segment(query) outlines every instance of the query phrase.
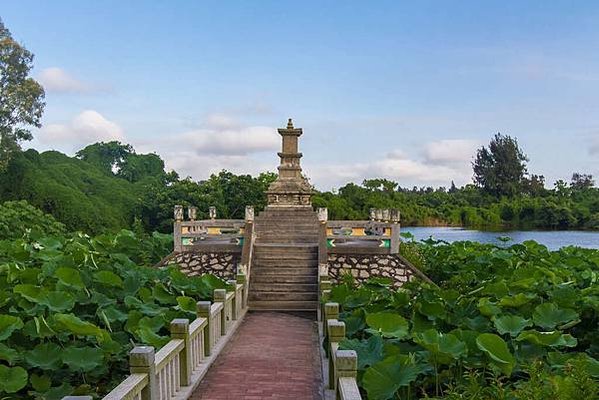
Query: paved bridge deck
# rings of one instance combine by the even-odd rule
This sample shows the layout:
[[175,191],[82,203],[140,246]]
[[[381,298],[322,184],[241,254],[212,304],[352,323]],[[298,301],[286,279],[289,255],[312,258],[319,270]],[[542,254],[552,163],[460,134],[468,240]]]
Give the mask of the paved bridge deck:
[[263,313],[249,313],[236,333],[212,366],[190,399],[195,400],[229,400],[290,399],[297,400],[322,399],[322,377],[318,347],[319,341],[315,322],[309,319],[281,313],[261,312]]

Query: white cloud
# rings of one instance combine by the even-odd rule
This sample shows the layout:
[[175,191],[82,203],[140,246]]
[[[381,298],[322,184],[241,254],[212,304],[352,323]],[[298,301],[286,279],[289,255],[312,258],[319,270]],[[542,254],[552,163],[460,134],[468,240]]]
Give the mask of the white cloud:
[[179,135],[178,140],[183,144],[191,148],[199,154],[226,155],[245,155],[258,152],[267,151],[275,151],[280,145],[280,139],[273,128],[258,126],[234,129],[220,130],[213,130],[205,129],[188,132]]
[[186,132],[174,134],[161,138],[131,142],[137,150],[142,152],[157,151],[164,160],[168,169],[173,169],[183,176],[191,176],[196,179],[203,179],[223,169],[240,174],[257,174],[261,172],[274,169],[278,160],[276,152],[280,147],[280,137],[277,133],[275,128],[264,126],[244,126],[228,114],[209,114],[201,124],[202,128]]
[[125,138],[121,127],[94,110],[85,110],[74,117],[72,121],[62,124],[50,124],[46,125],[42,128],[37,136],[40,143],[60,149],[77,150],[89,144],[101,141],[109,141],[116,140],[124,142]]
[[426,161],[435,164],[443,165],[461,163],[463,164],[466,161],[470,161],[474,156],[477,149],[480,145],[478,141],[458,139],[452,140],[441,140],[428,143],[425,147],[424,154]]
[[58,67],[51,67],[42,70],[37,78],[46,91],[57,93],[88,93],[102,91],[104,90],[96,85],[95,85],[82,81],[71,75],[63,69]]
[[469,183],[472,175],[470,161],[473,153],[466,151],[477,146],[467,140],[444,140],[424,144],[424,159],[420,160],[409,156],[406,152],[398,149],[393,150],[383,157],[377,159],[376,155],[372,155],[373,161],[343,164],[308,166],[308,174],[319,189],[326,189],[335,188],[350,182],[361,183],[364,179],[379,178],[385,178],[396,181],[403,187],[409,187],[413,185],[449,186],[452,180],[458,185]]

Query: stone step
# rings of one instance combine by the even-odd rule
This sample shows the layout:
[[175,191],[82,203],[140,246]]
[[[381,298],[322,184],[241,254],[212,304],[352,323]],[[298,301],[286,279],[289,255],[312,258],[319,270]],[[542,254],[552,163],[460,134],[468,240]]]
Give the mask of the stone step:
[[253,257],[253,261],[256,262],[263,260],[318,260],[318,252],[295,252],[275,252],[261,251],[259,252],[254,252]]
[[298,252],[311,252],[318,253],[318,247],[317,243],[289,244],[267,243],[261,244],[254,244],[254,252],[264,252],[262,251],[271,252],[278,252],[278,251],[287,253]]
[[279,282],[278,277],[272,280],[274,282],[268,283],[252,282],[250,286],[250,292],[290,292],[301,292],[316,293],[318,284],[312,283],[301,283],[291,283]]
[[255,311],[316,311],[318,306],[318,301],[273,301],[253,300],[255,301],[250,301],[249,306],[250,310]]
[[309,235],[311,236],[304,235],[300,236],[278,235],[257,235],[256,238],[257,244],[280,244],[295,245],[305,243],[318,243],[318,236]]
[[301,217],[302,216],[292,218],[288,217],[276,218],[264,218],[255,220],[255,226],[262,226],[283,225],[287,226],[294,225],[308,227],[315,229],[319,227],[319,222],[315,220],[309,218]]
[[253,262],[253,267],[257,270],[267,267],[278,268],[303,268],[312,267],[314,268],[318,266],[318,259],[306,260],[301,260],[287,259],[283,257],[279,259],[255,259]]
[[308,275],[298,275],[283,273],[278,274],[274,275],[263,274],[253,275],[251,279],[251,284],[256,283],[271,283],[276,281],[278,283],[301,284],[318,284],[318,277],[316,274]]
[[249,296],[249,301],[262,301],[266,300],[273,301],[318,301],[318,295],[316,291],[312,292],[286,292],[267,290],[269,291],[250,291]]
[[279,275],[287,275],[318,276],[318,266],[308,267],[286,267],[282,266],[272,267],[267,267],[253,266],[251,270],[251,278],[258,276],[263,277],[269,276],[271,277]]

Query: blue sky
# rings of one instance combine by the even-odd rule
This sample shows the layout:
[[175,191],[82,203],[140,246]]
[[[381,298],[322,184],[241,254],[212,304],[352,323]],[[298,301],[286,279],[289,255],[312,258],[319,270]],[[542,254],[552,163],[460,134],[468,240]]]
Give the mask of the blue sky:
[[599,3],[593,1],[413,2],[314,2],[258,1],[236,2],[46,1],[2,0],[0,15],[14,36],[36,55],[34,75],[47,87],[47,105],[42,127],[31,146],[40,149],[54,148],[70,153],[94,141],[116,139],[132,143],[139,152],[158,152],[170,168],[199,179],[223,168],[238,172],[255,173],[276,168],[279,142],[275,129],[291,117],[304,131],[301,141],[304,170],[317,186],[323,190],[346,182],[381,176],[399,181],[402,186],[464,184],[471,180],[470,162],[477,147],[488,142],[496,131],[516,136],[530,158],[529,171],[545,175],[549,186],[577,171],[599,175]]

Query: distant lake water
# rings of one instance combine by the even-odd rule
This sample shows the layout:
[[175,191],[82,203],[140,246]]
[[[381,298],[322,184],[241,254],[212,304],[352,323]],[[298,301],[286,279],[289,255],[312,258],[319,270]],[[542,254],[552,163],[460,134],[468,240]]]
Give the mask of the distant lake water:
[[519,243],[528,240],[533,240],[546,246],[552,250],[556,250],[564,246],[572,245],[589,248],[595,248],[599,249],[599,232],[587,231],[484,231],[451,227],[401,227],[401,232],[409,232],[413,234],[417,240],[427,239],[432,236],[435,239],[449,242],[460,241],[473,241],[485,243],[501,244],[497,237],[502,237],[506,236],[512,239],[508,244]]

